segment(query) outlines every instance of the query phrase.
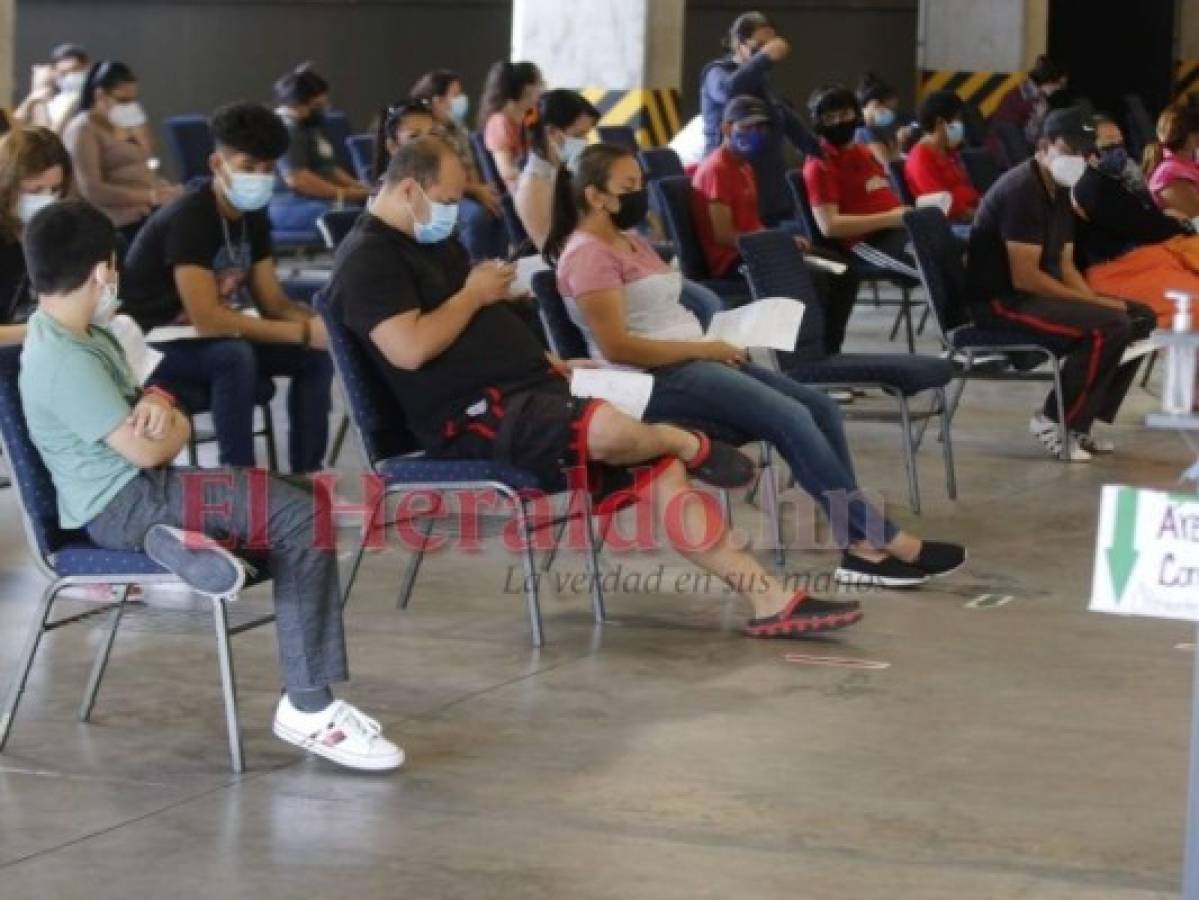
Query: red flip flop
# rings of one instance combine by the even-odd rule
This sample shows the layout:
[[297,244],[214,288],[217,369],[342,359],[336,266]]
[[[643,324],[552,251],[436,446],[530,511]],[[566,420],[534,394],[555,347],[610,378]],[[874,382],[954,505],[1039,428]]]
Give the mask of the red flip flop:
[[758,638],[792,638],[838,630],[862,620],[863,614],[857,601],[830,601],[812,598],[803,591],[798,591],[785,607],[774,615],[752,619],[747,623],[744,632],[746,636]]

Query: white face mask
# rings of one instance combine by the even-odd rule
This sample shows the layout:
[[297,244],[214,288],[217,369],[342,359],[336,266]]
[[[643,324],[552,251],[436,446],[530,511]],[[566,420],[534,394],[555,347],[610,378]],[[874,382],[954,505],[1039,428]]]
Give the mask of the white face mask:
[[23,225],[27,225],[37,213],[46,207],[56,202],[59,198],[55,194],[22,192],[18,195],[16,210],[17,217]]
[[103,283],[98,301],[90,320],[92,325],[101,326],[107,326],[112,320],[121,303],[118,298],[119,290],[119,280],[114,279]]
[[566,135],[560,150],[561,161],[572,173],[576,171],[578,157],[588,145],[585,138],[570,135]]
[[1087,168],[1086,160],[1081,156],[1056,155],[1050,160],[1049,167],[1052,178],[1059,185],[1066,188],[1071,188],[1081,179]]
[[68,94],[77,94],[82,92],[86,76],[84,72],[71,72],[62,76],[58,81],[58,85],[60,92]]
[[108,113],[108,119],[115,126],[121,128],[135,128],[145,124],[148,118],[142,106],[136,101],[119,103],[112,107]]

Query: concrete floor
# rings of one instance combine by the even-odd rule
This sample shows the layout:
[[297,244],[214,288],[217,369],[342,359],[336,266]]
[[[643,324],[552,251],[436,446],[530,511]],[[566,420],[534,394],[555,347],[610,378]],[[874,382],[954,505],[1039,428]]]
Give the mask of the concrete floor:
[[[1194,637],[1185,624],[1110,618],[1086,612],[1099,485],[1110,482],[1170,486],[1189,459],[1178,437],[1138,427],[1155,400],[1138,388],[1113,434],[1120,455],[1085,466],[1049,462],[1026,434],[1026,421],[1042,387],[974,385],[954,428],[961,499],[947,501],[935,442],[921,453],[925,515],[908,514],[894,427],[851,426],[862,483],[887,494],[893,514],[925,534],[965,540],[973,553],[969,570],[921,593],[870,593],[863,623],[833,639],[800,643],[751,642],[736,632],[746,610],[720,593],[668,596],[611,592],[607,626],[592,627],[586,593],[545,591],[546,648],[531,650],[520,595],[502,591],[511,559],[492,541],[479,556],[439,555],[427,562],[409,611],[394,609],[401,551],[369,556],[346,619],[354,678],[343,694],[380,719],[409,755],[402,773],[383,777],[353,775],[301,756],[269,734],[278,681],[269,629],[236,639],[248,774],[229,774],[213,647],[204,616],[169,608],[132,616],[121,633],[92,724],[80,725],[73,716],[100,630],[77,625],[46,640],[0,768],[0,898],[29,898],[736,898],[1140,898],[1173,896],[1180,868],[1191,656],[1175,646]],[[0,678],[13,666],[41,583],[27,562],[12,491],[0,495]],[[889,669],[856,670],[789,664],[787,653],[833,655],[888,662]],[[854,349],[875,345],[889,318],[866,307],[854,320]],[[628,571],[686,571],[677,555],[607,558]],[[835,558],[829,553],[795,553],[787,570],[828,572]],[[1013,597],[1007,605],[976,610],[965,605],[985,592]],[[581,557],[567,554],[555,571],[580,572]],[[342,458],[345,472],[358,465],[352,449]],[[754,510],[741,505],[737,521],[752,522]]]

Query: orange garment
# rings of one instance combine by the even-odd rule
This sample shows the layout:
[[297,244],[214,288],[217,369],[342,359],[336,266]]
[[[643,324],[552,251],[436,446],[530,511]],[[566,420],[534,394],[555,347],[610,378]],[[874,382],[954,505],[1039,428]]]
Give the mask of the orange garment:
[[1165,297],[1166,291],[1181,290],[1199,298],[1199,236],[1173,238],[1166,242],[1139,247],[1110,262],[1093,266],[1086,271],[1085,278],[1092,290],[1101,295],[1136,300],[1145,304],[1155,311],[1160,326],[1170,328],[1175,309],[1173,302]]

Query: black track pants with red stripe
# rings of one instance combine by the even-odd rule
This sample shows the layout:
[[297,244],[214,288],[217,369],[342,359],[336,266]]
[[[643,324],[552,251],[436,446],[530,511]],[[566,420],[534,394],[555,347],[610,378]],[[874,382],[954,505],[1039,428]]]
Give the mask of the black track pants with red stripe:
[[[1121,365],[1120,360],[1128,345],[1149,336],[1157,323],[1153,310],[1142,304],[1126,300],[1127,312],[1122,312],[1086,302],[1027,296],[992,300],[983,324],[1055,339],[1064,348],[1062,370],[1063,403],[1069,429],[1087,433],[1096,418],[1109,423],[1113,420],[1134,379],[1140,359]],[[1057,400],[1052,390],[1044,403],[1044,414],[1052,420],[1057,421]]]

